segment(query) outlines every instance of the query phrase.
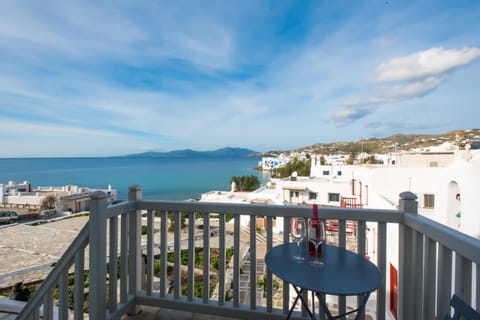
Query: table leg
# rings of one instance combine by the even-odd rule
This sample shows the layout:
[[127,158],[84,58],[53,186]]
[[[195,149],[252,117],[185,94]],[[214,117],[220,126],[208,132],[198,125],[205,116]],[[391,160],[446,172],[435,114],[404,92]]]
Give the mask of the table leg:
[[327,317],[327,319],[331,320],[335,319],[330,312],[326,304],[326,302],[322,294],[318,293],[317,292],[317,297],[319,301],[320,307],[323,310]]
[[294,301],[291,307],[287,316],[287,319],[289,319],[299,299],[304,307],[305,307],[311,319],[313,320],[315,319],[314,316],[308,307],[308,303],[304,301],[302,294],[304,291],[304,289],[303,288],[299,290],[296,286],[293,286],[293,287],[297,294],[297,296]]
[[329,310],[326,304],[326,302],[324,298],[321,294],[317,292],[316,294],[318,299],[320,303],[320,308],[324,311],[326,315],[328,320],[334,320],[345,316],[352,313],[357,312],[355,319],[356,320],[358,320],[367,303],[370,293],[365,294],[362,299],[360,306],[356,309],[337,316],[333,316]]
[[364,310],[369,297],[370,293],[368,293],[363,296],[360,306],[357,310],[357,314],[355,318],[355,320],[357,320],[360,316],[363,310]]
[[313,318],[315,318],[315,302],[314,300],[315,296],[314,291],[311,291],[312,301],[312,310]]

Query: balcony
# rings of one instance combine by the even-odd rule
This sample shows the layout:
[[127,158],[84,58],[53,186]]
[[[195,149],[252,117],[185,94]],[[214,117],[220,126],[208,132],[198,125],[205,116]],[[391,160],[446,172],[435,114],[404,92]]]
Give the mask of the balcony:
[[[264,253],[276,244],[290,241],[288,233],[276,234],[274,225],[283,223],[283,229],[288,231],[288,218],[296,216],[310,217],[311,207],[190,202],[142,201],[141,187],[131,186],[127,201],[107,207],[107,196],[102,192],[91,193],[90,220],[16,319],[52,318],[57,312],[60,319],[84,319],[87,305],[89,319],[119,319],[128,314],[135,315],[144,307],[164,308],[239,319],[285,319],[293,298],[288,283],[279,281],[262,266]],[[480,241],[460,233],[417,214],[416,196],[406,191],[400,195],[399,210],[377,210],[353,208],[320,208],[319,217],[331,221],[336,226],[332,240],[340,247],[346,247],[366,256],[369,236],[375,238],[375,257],[371,257],[384,275],[384,284],[371,296],[364,319],[393,319],[393,313],[399,319],[441,319],[450,312],[449,301],[454,292],[478,310],[480,306],[479,266],[480,260]],[[340,314],[355,306],[357,299],[328,296],[327,300]],[[263,235],[258,235],[255,221],[264,221]],[[299,308],[294,313],[295,318],[307,318],[307,313]],[[246,228],[240,224],[246,217],[252,222]],[[202,259],[196,258],[196,248],[203,252]],[[174,221],[173,230],[169,230],[169,219]],[[349,232],[353,224],[356,232]],[[259,285],[259,277],[264,285]]]

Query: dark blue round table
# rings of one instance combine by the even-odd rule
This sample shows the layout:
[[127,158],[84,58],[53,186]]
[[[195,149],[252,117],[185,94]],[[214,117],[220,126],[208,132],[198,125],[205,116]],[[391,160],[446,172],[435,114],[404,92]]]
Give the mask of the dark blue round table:
[[324,245],[321,259],[325,264],[320,267],[314,267],[310,265],[309,258],[305,254],[305,261],[299,262],[292,258],[296,253],[296,247],[295,243],[289,243],[277,246],[268,251],[265,257],[265,264],[270,271],[277,276],[293,285],[298,295],[287,317],[288,319],[299,298],[313,319],[313,316],[302,296],[303,291],[308,290],[315,292],[320,302],[321,307],[327,315],[329,319],[334,319],[327,307],[323,295],[328,294],[332,295],[347,296],[359,295],[363,297],[362,302],[357,309],[349,312],[347,314],[363,310],[371,292],[379,288],[383,282],[383,276],[378,267],[364,257],[360,255],[336,246]]

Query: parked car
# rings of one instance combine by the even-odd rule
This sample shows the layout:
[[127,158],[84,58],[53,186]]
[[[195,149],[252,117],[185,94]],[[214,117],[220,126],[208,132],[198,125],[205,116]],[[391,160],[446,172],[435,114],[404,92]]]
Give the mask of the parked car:
[[0,212],[0,223],[11,223],[17,221],[19,218],[16,212],[12,211],[4,211]]
[[46,209],[48,210],[44,210],[40,212],[40,217],[45,218],[51,217],[56,215],[56,209]]

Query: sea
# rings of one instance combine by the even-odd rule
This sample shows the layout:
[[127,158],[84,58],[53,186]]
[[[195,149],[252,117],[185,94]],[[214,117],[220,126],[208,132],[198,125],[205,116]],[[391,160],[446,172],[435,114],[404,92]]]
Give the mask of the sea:
[[39,186],[59,186],[74,185],[98,189],[106,189],[108,185],[117,190],[119,199],[127,199],[129,185],[140,185],[142,189],[142,195],[144,199],[155,200],[184,200],[200,198],[201,194],[211,191],[230,191],[231,176],[256,175],[263,185],[268,181],[269,177],[255,169],[261,159],[255,157],[221,158],[169,158],[117,157],[105,157],[101,158],[6,158],[0,159],[0,183],[6,184],[10,181],[20,182],[27,181],[31,183],[33,189]]

